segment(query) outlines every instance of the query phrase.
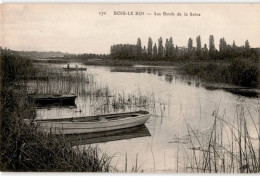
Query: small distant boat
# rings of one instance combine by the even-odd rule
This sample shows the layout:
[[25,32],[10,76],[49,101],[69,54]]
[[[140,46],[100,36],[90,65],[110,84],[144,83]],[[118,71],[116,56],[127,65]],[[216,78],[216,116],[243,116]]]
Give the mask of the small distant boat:
[[81,68],[83,67],[78,68],[74,68],[68,67],[70,68],[66,67],[62,69],[65,71],[85,71],[88,69],[86,68]]
[[[142,125],[148,120],[151,115],[146,111],[140,111],[132,112],[101,115],[84,117],[67,118],[49,119],[36,119],[31,122],[37,125],[44,131],[48,133],[57,134],[80,134],[87,133],[102,132],[115,130],[128,128],[137,126]],[[30,123],[29,118],[24,120]]]
[[51,94],[29,94],[28,97],[30,101],[36,103],[34,104],[47,105],[51,104],[66,105],[73,105],[75,104],[75,100],[77,96],[75,95],[69,95]]

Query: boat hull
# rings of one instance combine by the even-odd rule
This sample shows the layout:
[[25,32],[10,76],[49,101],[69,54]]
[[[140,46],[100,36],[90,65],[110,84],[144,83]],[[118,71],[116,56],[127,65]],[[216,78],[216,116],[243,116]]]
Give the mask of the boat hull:
[[63,121],[55,121],[53,122],[49,120],[48,121],[40,120],[42,121],[33,122],[38,124],[41,130],[42,130],[48,133],[57,134],[78,134],[87,133],[102,132],[115,130],[129,128],[142,125],[149,119],[150,115],[151,114],[143,114],[133,117],[125,117],[121,119],[117,120],[112,120],[93,122],[86,122],[76,121],[76,117],[75,120],[62,122]]
[[29,98],[29,100],[33,102],[37,105],[39,106],[43,106],[55,104],[62,106],[63,105],[73,105],[71,106],[75,105],[75,100],[77,96],[73,95],[69,95],[65,96],[64,95],[58,96],[50,96],[52,95],[48,96],[49,95],[44,96],[30,95]]
[[86,68],[63,68],[64,71],[86,71],[88,69]]

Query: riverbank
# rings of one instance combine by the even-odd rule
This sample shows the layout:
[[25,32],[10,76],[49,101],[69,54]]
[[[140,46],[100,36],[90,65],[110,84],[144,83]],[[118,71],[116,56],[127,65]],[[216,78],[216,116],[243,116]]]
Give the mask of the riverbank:
[[[212,90],[216,90],[220,89],[236,94],[240,94],[244,96],[253,97],[259,96],[260,73],[259,66],[259,62],[248,59],[235,59],[219,60],[215,61],[211,60],[205,61],[160,61],[152,60],[154,61],[142,60],[119,60],[105,59],[101,60],[95,59],[82,60],[78,59],[58,59],[56,60],[44,59],[42,60],[34,60],[33,63],[56,63],[65,64],[75,62],[93,66],[107,66],[114,67],[110,70],[113,72],[131,72],[138,73],[147,71],[148,73],[151,71],[150,68],[162,67],[163,68],[167,67],[172,68],[180,75],[191,80],[199,80],[200,83],[208,89]],[[163,74],[163,70],[159,70],[159,74]]]
[[145,71],[141,68],[134,68],[134,66],[140,65],[158,67],[160,66],[165,67],[172,67],[177,70],[179,74],[187,77],[200,79],[202,82],[210,84],[210,86],[222,83],[223,84],[236,85],[232,88],[237,88],[237,89],[245,87],[250,88],[260,88],[259,84],[260,74],[259,63],[253,61],[249,59],[231,59],[233,60],[219,61],[147,61],[125,60],[102,60],[94,61],[96,60],[82,62],[86,65],[109,66],[116,67],[111,71],[122,72],[140,72]]
[[[60,64],[64,63],[64,64],[68,63],[72,63],[76,62],[81,63],[85,65],[98,66],[126,66],[126,67],[138,65],[155,66],[181,66],[185,64],[189,63],[189,61],[162,61],[156,60],[158,61],[142,60],[123,60],[103,59],[90,59],[86,60],[76,59],[64,59],[58,58],[60,59],[35,59],[34,58],[33,63],[47,63]],[[200,63],[198,62],[193,62],[196,63]]]
[[108,172],[114,169],[110,165],[111,157],[101,153],[98,147],[87,147],[82,150],[78,148],[72,148],[72,145],[62,136],[59,137],[41,132],[36,126],[25,124],[23,119],[34,119],[36,115],[34,105],[27,100],[27,90],[25,87],[28,81],[26,80],[21,80],[20,76],[29,76],[35,73],[35,68],[34,68],[31,60],[5,50],[1,50],[1,145],[1,161],[0,163],[1,171],[25,171],[58,172]]
[[212,84],[216,84],[221,83],[225,84],[236,85],[237,87],[260,88],[259,83],[260,85],[260,74],[259,63],[250,61],[249,59],[232,59],[234,60],[230,60],[226,63],[218,63],[214,62],[206,63],[194,63],[186,64],[181,68],[180,73],[180,74],[185,75],[192,78],[197,78],[204,82]]
[[138,65],[155,66],[178,66],[183,64],[187,62],[175,61],[158,61],[140,60],[117,60],[107,59],[105,60],[85,60],[81,62],[86,65],[103,66],[133,66]]

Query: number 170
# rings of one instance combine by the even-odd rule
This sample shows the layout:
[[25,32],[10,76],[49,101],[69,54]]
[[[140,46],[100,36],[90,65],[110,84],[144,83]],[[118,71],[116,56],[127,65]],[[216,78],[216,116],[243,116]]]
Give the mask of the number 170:
[[106,12],[99,12],[99,15],[102,16],[106,15]]

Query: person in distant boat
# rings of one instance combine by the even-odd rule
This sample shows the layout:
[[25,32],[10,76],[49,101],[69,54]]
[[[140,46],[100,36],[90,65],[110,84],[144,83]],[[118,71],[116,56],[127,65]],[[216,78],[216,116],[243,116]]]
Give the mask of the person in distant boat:
[[76,64],[76,70],[78,73],[78,66]]
[[69,70],[70,67],[68,63],[67,67]]

